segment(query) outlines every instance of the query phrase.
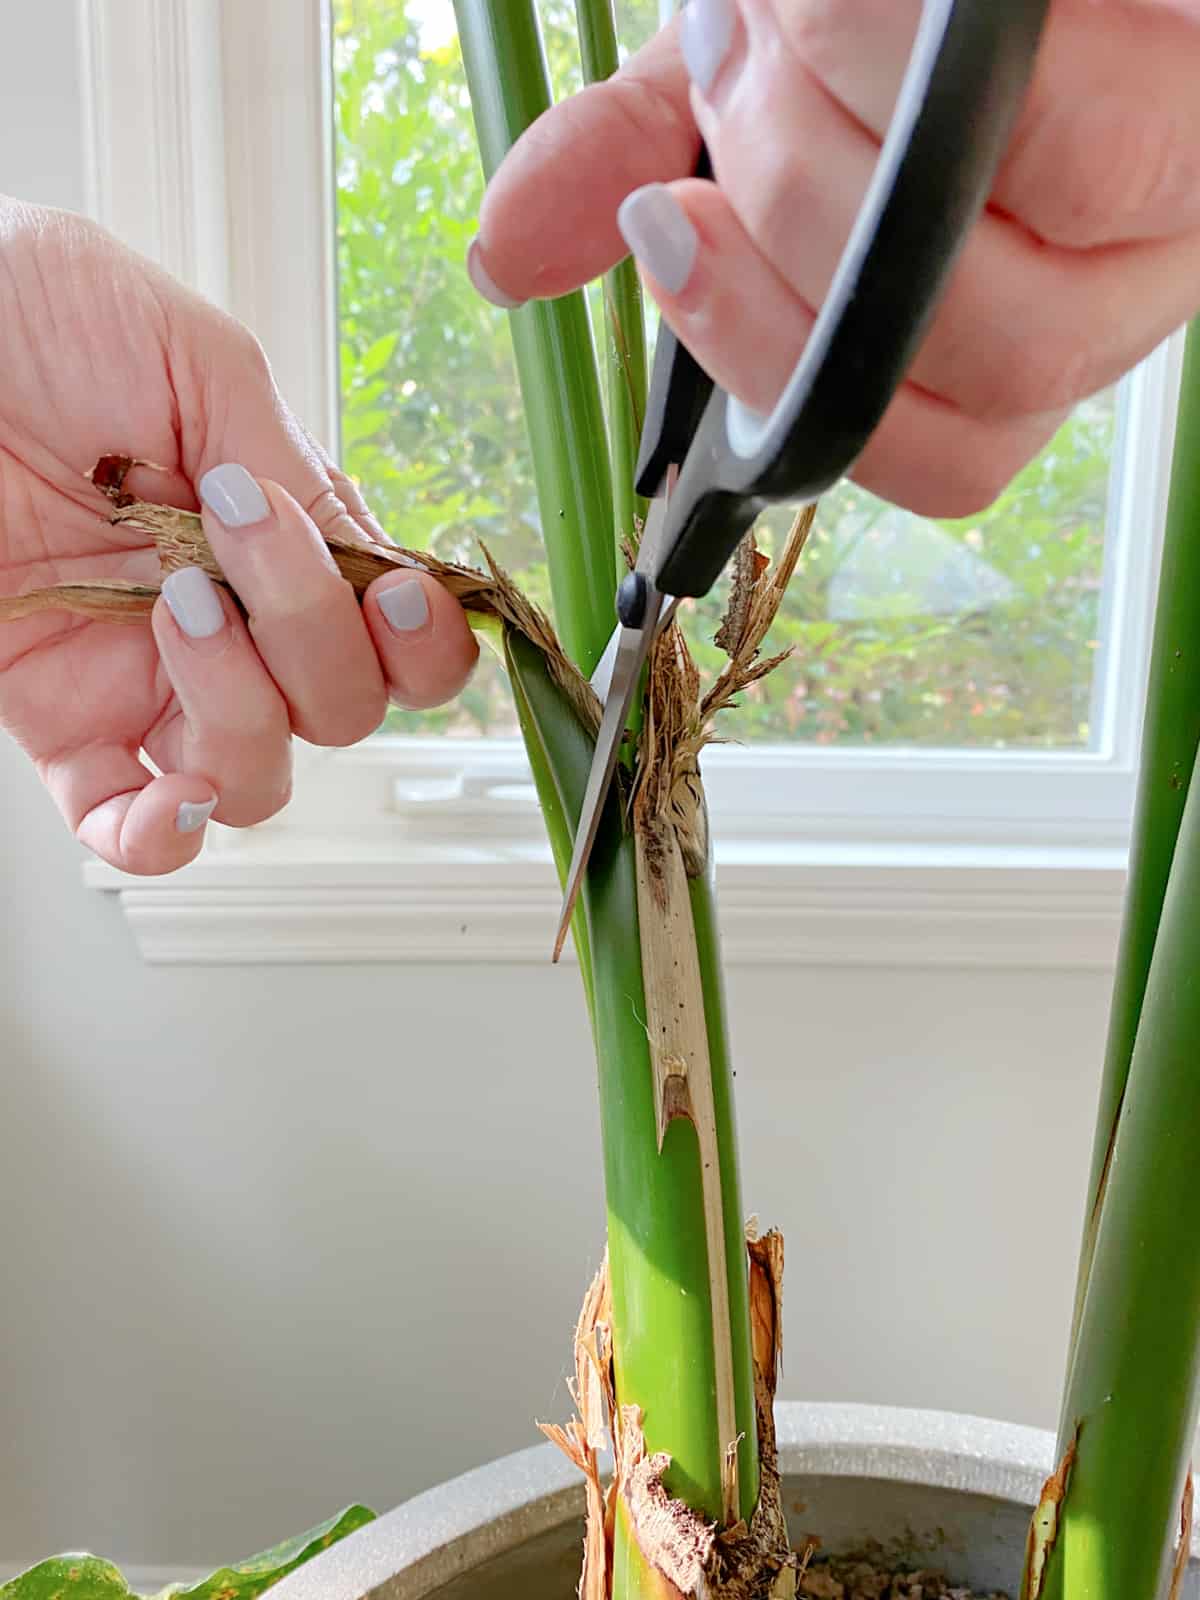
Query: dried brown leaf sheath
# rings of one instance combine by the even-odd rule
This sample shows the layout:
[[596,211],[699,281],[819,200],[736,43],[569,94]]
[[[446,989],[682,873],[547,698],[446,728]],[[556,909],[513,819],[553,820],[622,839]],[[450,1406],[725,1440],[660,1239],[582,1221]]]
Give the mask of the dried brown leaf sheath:
[[582,1306],[575,1337],[575,1378],[569,1386],[579,1414],[564,1427],[552,1424],[539,1424],[541,1431],[583,1472],[586,1481],[587,1503],[584,1559],[578,1600],[608,1600],[611,1587],[613,1527],[613,1489],[605,1490],[600,1478],[598,1452],[605,1448],[615,1409],[611,1352],[611,1294],[606,1258],[591,1284]]
[[114,580],[108,581],[84,580],[10,597],[0,597],[0,620],[18,620],[45,611],[63,611],[95,620],[146,623],[160,592],[156,587]]
[[[759,1503],[751,1523],[720,1533],[680,1501],[672,1500],[661,1483],[670,1461],[664,1454],[647,1456],[639,1408],[625,1407],[614,1413],[609,1289],[606,1264],[589,1287],[577,1329],[573,1393],[581,1414],[564,1428],[543,1425],[543,1430],[584,1473],[588,1483],[588,1524],[580,1600],[610,1600],[615,1502],[619,1495],[629,1528],[659,1581],[659,1600],[686,1600],[701,1594],[708,1600],[793,1600],[800,1565],[788,1545],[777,1460],[772,1409],[780,1354],[783,1241],[778,1232],[748,1240],[755,1386],[762,1477]],[[600,1443],[592,1434],[598,1406],[604,1406],[614,1447],[615,1477],[603,1493],[594,1454]],[[592,1387],[592,1373],[599,1375],[598,1390]]]
[[1066,1494],[1076,1455],[1079,1433],[1078,1427],[1074,1437],[1058,1467],[1045,1481],[1032,1520],[1027,1542],[1022,1590],[1025,1600],[1037,1600],[1042,1591],[1046,1565],[1057,1539],[1060,1509]]
[[708,861],[708,828],[699,776],[699,757],[704,747],[716,739],[715,718],[734,704],[739,693],[766,676],[788,658],[789,651],[760,660],[760,651],[814,523],[815,507],[808,507],[796,518],[776,566],[770,569],[749,536],[739,549],[730,604],[716,641],[729,653],[730,661],[702,699],[699,673],[678,627],[667,628],[656,643],[651,656],[645,717],[632,809],[636,822],[667,818],[675,829],[690,878],[701,875]]
[[1180,1600],[1189,1562],[1192,1538],[1194,1499],[1193,1472],[1190,1467],[1186,1477],[1181,1503],[1179,1543],[1176,1550],[1168,1596],[1168,1600]]

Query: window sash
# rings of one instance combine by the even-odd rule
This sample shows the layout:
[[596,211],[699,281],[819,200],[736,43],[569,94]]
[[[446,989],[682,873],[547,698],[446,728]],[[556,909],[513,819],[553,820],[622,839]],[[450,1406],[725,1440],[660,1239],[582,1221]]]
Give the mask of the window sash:
[[[336,452],[338,426],[330,24],[324,0],[80,0],[91,206],[101,221],[250,324],[264,343],[283,392],[315,436]],[[841,842],[917,842],[949,848],[990,845],[1121,847],[1128,834],[1179,377],[1181,336],[1151,356],[1123,385],[1106,545],[1102,648],[1095,683],[1103,709],[1095,750],[1052,752],[817,748],[758,744],[708,751],[705,766],[717,834],[732,850],[755,841],[780,852]],[[306,779],[280,827],[304,830],[335,813],[362,823],[476,831],[498,842],[528,836],[532,815],[523,754],[513,741],[380,737],[347,753],[303,752]]]

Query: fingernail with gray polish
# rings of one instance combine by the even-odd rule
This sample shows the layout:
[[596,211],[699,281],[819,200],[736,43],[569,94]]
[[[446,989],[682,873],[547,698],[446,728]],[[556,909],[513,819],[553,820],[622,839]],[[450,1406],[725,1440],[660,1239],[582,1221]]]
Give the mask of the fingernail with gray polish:
[[677,294],[684,288],[691,274],[699,243],[695,228],[668,188],[660,184],[653,184],[634,191],[622,203],[618,211],[618,225],[627,244],[637,259],[669,294]]
[[736,14],[733,0],[690,0],[683,10],[680,35],[680,46],[690,77],[702,94],[707,95],[732,45],[736,21]]
[[182,834],[194,833],[204,826],[215,810],[218,802],[215,797],[207,802],[182,802],[177,810],[176,827],[178,832]]
[[423,626],[429,618],[429,606],[421,583],[417,580],[409,580],[390,587],[378,593],[379,607],[392,630],[401,634],[413,632]]
[[202,568],[192,566],[179,569],[168,576],[162,586],[162,594],[179,628],[188,638],[201,639],[213,637],[225,627],[227,618],[216,586]]
[[270,507],[265,495],[254,477],[242,465],[230,463],[217,466],[203,476],[198,486],[199,495],[204,505],[217,516],[226,527],[233,528],[247,527],[265,520],[270,515]]
[[524,303],[508,295],[497,286],[482,264],[478,240],[474,240],[469,248],[467,256],[467,269],[470,280],[477,292],[491,304],[501,309],[515,310]]

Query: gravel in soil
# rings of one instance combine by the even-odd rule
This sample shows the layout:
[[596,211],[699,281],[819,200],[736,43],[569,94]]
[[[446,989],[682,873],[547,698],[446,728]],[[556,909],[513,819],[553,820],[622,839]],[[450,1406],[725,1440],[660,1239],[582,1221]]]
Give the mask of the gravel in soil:
[[986,1595],[958,1586],[949,1585],[942,1574],[932,1569],[896,1571],[865,1561],[850,1559],[833,1559],[811,1566],[801,1579],[799,1594],[809,1600],[1006,1600],[1005,1596],[994,1592]]

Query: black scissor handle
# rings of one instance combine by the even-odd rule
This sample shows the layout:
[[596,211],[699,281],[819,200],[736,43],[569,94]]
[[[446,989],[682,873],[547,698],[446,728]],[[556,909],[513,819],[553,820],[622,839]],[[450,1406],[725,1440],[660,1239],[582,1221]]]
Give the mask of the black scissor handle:
[[844,475],[862,452],[907,373],[959,251],[985,203],[1031,74],[1050,0],[924,0],[919,29],[895,111],[870,187],[808,343],[773,413],[762,418],[717,388],[711,394],[673,491],[655,583],[666,595],[705,595],[759,512],[773,501],[811,502]]
[[[683,462],[697,431],[715,385],[665,321],[660,321],[641,437],[635,480],[636,493],[646,498],[655,498],[661,491],[669,467]],[[693,176],[711,180],[713,172],[707,148],[702,142]]]

